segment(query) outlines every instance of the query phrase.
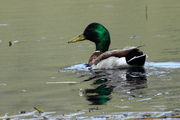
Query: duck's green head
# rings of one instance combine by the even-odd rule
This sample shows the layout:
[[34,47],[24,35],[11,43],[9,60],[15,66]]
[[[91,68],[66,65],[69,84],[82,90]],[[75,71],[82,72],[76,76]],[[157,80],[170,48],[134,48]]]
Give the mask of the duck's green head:
[[91,41],[95,43],[96,47],[96,50],[103,52],[107,51],[109,49],[110,41],[110,35],[108,30],[102,25],[98,23],[92,23],[88,25],[84,31],[82,35],[80,35],[67,43],[72,43],[80,41],[86,40],[86,39]]

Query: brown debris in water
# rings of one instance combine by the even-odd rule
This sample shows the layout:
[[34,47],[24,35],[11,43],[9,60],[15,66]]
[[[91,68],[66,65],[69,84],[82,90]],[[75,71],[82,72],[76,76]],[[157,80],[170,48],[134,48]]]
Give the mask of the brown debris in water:
[[100,109],[97,107],[93,107],[95,108],[91,108],[87,109],[90,111],[88,112],[92,112]]
[[40,108],[36,107],[33,108],[37,111],[38,111],[39,114],[44,112],[44,110]]
[[10,40],[9,42],[9,46],[10,48],[13,44]]
[[20,114],[25,114],[26,112],[27,111],[24,110],[20,111]]

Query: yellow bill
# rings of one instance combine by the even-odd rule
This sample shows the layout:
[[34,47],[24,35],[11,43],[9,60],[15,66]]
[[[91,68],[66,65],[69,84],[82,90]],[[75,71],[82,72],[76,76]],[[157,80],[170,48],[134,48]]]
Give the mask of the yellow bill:
[[84,35],[82,34],[77,37],[69,41],[68,42],[68,43],[72,43],[82,41],[86,39]]

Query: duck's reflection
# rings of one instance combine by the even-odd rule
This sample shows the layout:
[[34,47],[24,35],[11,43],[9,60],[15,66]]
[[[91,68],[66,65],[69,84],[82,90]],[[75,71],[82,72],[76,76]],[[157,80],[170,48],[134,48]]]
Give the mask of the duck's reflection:
[[147,86],[146,81],[147,81],[145,73],[145,69],[141,67],[133,67],[131,68],[122,70],[110,70],[92,71],[92,76],[88,79],[83,81],[88,81],[93,80],[92,88],[90,89],[85,89],[85,96],[87,100],[91,102],[92,105],[102,105],[106,103],[107,101],[111,100],[111,94],[114,90],[115,89],[120,91],[120,92],[124,91],[128,92],[139,89],[146,88]]

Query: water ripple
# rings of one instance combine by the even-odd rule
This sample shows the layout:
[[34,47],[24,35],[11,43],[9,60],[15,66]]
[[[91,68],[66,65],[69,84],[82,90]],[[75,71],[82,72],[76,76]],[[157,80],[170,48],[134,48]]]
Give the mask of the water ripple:
[[145,64],[145,68],[148,68],[146,69],[151,68],[162,68],[175,69],[180,68],[180,62],[146,62]]
[[[176,69],[180,68],[180,62],[146,62],[145,64],[145,68],[148,69],[153,69],[157,68],[164,69]],[[60,72],[65,72],[70,71],[74,72],[72,71],[89,71],[89,69],[90,67],[85,63],[81,64],[79,64],[66,67],[60,70]]]

